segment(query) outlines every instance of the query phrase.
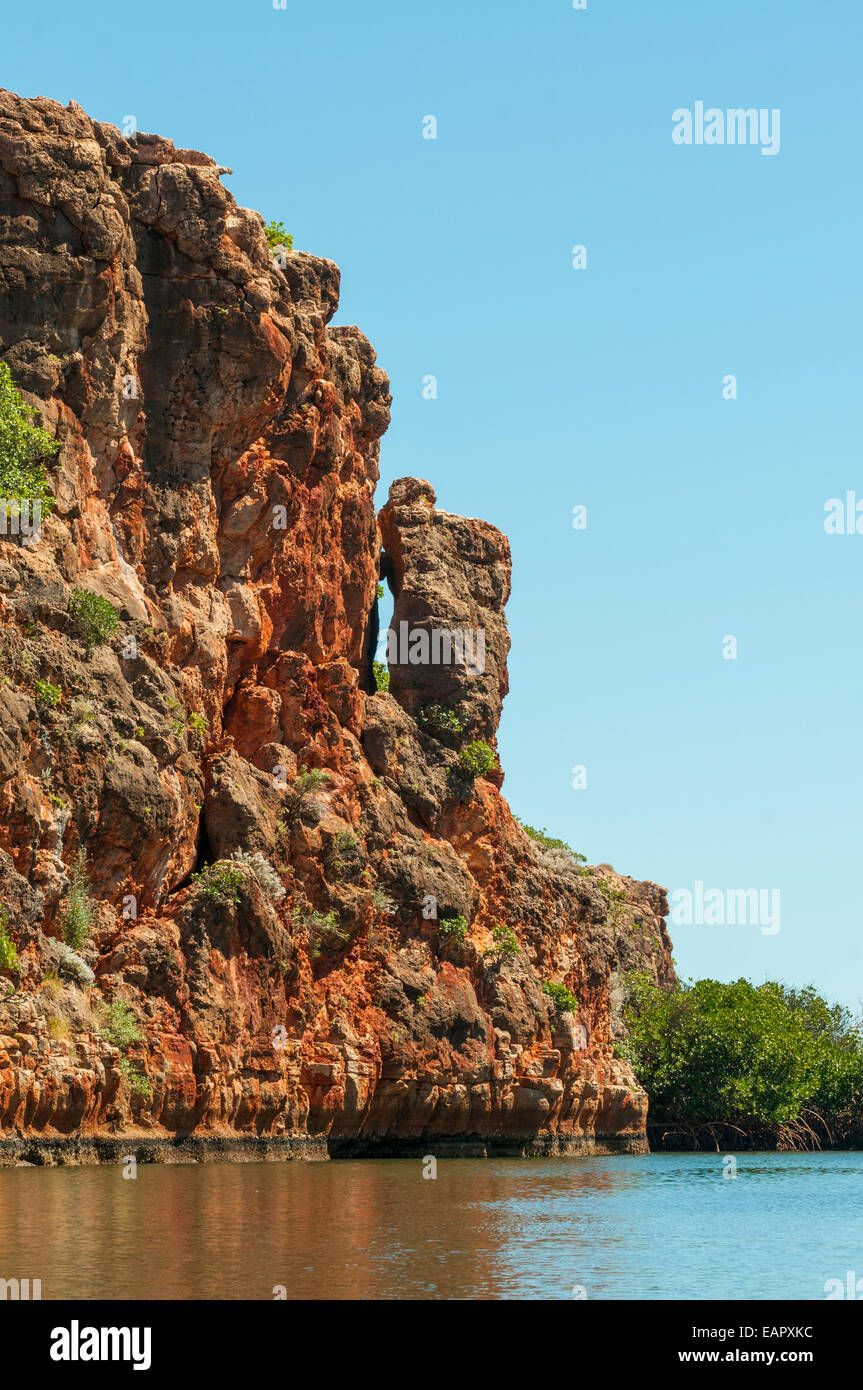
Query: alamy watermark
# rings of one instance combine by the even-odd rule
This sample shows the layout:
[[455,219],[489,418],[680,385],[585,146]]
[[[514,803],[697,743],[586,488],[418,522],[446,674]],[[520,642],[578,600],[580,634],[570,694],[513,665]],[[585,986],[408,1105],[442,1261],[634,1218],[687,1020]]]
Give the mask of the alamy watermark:
[[843,498],[830,498],[824,504],[824,530],[827,535],[863,535],[863,499],[858,500],[856,492],[848,490]]
[[760,146],[762,155],[777,155],[780,150],[780,108],[736,108],[724,110],[713,107],[705,108],[704,101],[695,101],[693,110],[678,107],[672,114],[672,141],[678,145],[745,145]]
[[51,1333],[50,1359],[56,1362],[82,1361],[111,1362],[131,1362],[133,1370],[149,1370],[152,1359],[152,1329],[148,1327],[81,1326],[78,1320],[72,1320],[69,1327],[56,1326]]
[[471,674],[483,674],[485,670],[486,638],[484,629],[468,629],[410,628],[408,621],[400,621],[397,632],[393,627],[388,630],[386,645],[388,665],[462,665]]
[[40,500],[0,499],[0,537],[10,536],[20,536],[22,544],[31,547],[37,545],[41,539],[42,510]]
[[672,922],[676,925],[740,925],[759,926],[763,935],[776,935],[780,929],[780,889],[705,889],[703,881],[695,881],[694,892],[687,889],[675,889],[670,896]]
[[41,1300],[42,1294],[42,1279],[13,1279],[0,1278],[0,1300],[5,1301],[9,1300],[18,1301]]
[[840,1300],[863,1301],[863,1278],[857,1278],[854,1271],[848,1270],[844,1282],[838,1278],[827,1279],[824,1284],[824,1291],[827,1301]]

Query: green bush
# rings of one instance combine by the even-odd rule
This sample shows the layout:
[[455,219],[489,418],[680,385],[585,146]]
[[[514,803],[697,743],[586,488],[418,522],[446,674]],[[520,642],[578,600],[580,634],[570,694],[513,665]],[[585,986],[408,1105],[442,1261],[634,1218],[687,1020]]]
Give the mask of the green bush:
[[35,685],[35,696],[37,704],[50,708],[55,707],[59,704],[62,694],[61,688],[52,684],[47,679],[38,679]]
[[19,966],[17,949],[9,934],[8,927],[8,915],[4,909],[0,909],[0,971],[17,974]]
[[510,927],[503,925],[498,925],[492,928],[491,934],[497,956],[502,960],[511,959],[519,953],[520,947],[517,935]]
[[65,942],[74,951],[78,952],[91,934],[94,916],[90,885],[86,872],[86,852],[81,849],[72,868],[70,887],[63,918],[63,929]]
[[116,610],[108,600],[90,591],[74,588],[70,597],[68,611],[85,643],[89,654],[93,647],[107,643],[117,630],[119,623],[119,618]]
[[455,712],[447,707],[439,704],[431,704],[420,711],[417,716],[417,723],[428,729],[442,731],[457,736],[464,734],[464,725]]
[[246,879],[246,870],[236,865],[228,863],[215,863],[204,866],[202,870],[192,874],[191,878],[207,900],[229,904],[235,904],[240,901],[241,891]]
[[469,930],[469,923],[463,915],[458,914],[446,917],[439,919],[438,933],[441,940],[444,944],[453,943],[460,945],[465,941]]
[[0,361],[0,499],[7,504],[7,517],[11,511],[7,503],[39,502],[43,516],[47,516],[56,503],[41,459],[58,452],[59,444],[46,431],[32,423],[36,412],[26,404],[14,385],[8,365]]
[[282,245],[287,251],[293,248],[293,235],[287,233],[283,222],[272,220],[265,227],[266,238],[271,251]]
[[459,762],[462,768],[475,777],[480,777],[486,774],[498,766],[497,756],[488,743],[482,740],[477,740],[468,744],[459,752]]
[[330,771],[323,769],[309,769],[306,765],[302,765],[299,773],[293,784],[295,789],[303,795],[321,789],[331,778]]
[[143,1073],[137,1071],[131,1061],[124,1056],[120,1059],[119,1068],[122,1078],[133,1094],[139,1095],[148,1100],[152,1099],[152,1086],[147,1076]]
[[385,591],[383,583],[378,582],[376,586],[376,599],[379,600],[383,599]]
[[389,692],[390,686],[390,673],[386,664],[377,660],[373,660],[373,671],[377,692]]
[[187,721],[188,727],[193,743],[199,750],[203,748],[206,742],[208,727],[206,719],[204,715],[198,712],[194,712],[187,715]]
[[829,1004],[810,987],[797,991],[771,981],[757,986],[744,979],[729,983],[706,979],[667,990],[659,989],[646,974],[627,976],[628,997],[624,1010],[629,1060],[650,1098],[652,1119],[665,1123],[756,1125],[777,1132],[783,1127],[799,1128],[815,1116],[829,1123],[837,1117],[860,1116],[863,1106],[863,1037],[847,1010]]
[[129,1047],[144,1040],[144,1032],[133,1010],[121,1000],[103,1003],[99,1029],[100,1035],[121,1052],[126,1052]]
[[578,1002],[576,997],[568,987],[562,984],[545,981],[542,985],[542,992],[551,999],[559,1013],[578,1013]]
[[101,1036],[122,1053],[119,1064],[119,1071],[124,1082],[133,1094],[139,1095],[148,1100],[152,1097],[151,1083],[145,1074],[137,1070],[126,1054],[130,1047],[145,1040],[145,1034],[134,1011],[122,1001],[111,1001],[102,1005],[99,1031]]

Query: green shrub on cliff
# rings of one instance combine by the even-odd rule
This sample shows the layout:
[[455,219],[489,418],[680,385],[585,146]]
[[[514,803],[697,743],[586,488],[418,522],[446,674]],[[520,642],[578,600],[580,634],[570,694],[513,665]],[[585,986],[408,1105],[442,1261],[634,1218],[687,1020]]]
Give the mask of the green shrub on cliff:
[[298,908],[294,910],[293,918],[295,926],[306,928],[307,947],[313,959],[317,960],[324,952],[337,950],[350,939],[349,933],[342,928],[334,911],[324,913],[314,910],[304,914]]
[[94,916],[90,884],[86,872],[86,852],[82,849],[78,854],[72,869],[70,884],[63,919],[63,929],[65,942],[75,952],[79,951],[91,933]]
[[390,674],[386,664],[377,660],[373,660],[373,670],[376,687],[377,692],[388,692],[390,688]]
[[512,959],[521,952],[517,935],[509,926],[498,924],[490,930],[496,956],[501,961]]
[[208,735],[208,725],[205,716],[199,712],[192,712],[187,714],[187,721],[190,738],[195,746],[200,750],[204,748]]
[[136,1070],[129,1058],[124,1056],[120,1058],[119,1068],[121,1076],[133,1095],[138,1095],[149,1101],[152,1097],[152,1086],[146,1075]]
[[133,1094],[148,1100],[152,1097],[151,1083],[145,1074],[137,1070],[126,1054],[130,1047],[145,1040],[145,1034],[134,1011],[122,1001],[112,1001],[102,1004],[99,1029],[100,1035],[123,1054],[119,1062],[119,1071],[124,1082]]
[[8,365],[0,361],[0,502],[7,503],[6,512],[8,516],[10,502],[39,502],[43,516],[48,516],[54,505],[54,497],[42,461],[46,457],[57,452],[59,445],[46,431],[32,423],[37,413],[26,404],[14,385]]
[[586,862],[586,856],[573,850],[567,843],[558,838],[549,836],[545,828],[539,830],[515,817],[527,835],[545,850],[564,850],[576,860],[580,862]]
[[11,973],[18,973],[18,955],[16,947],[9,934],[8,927],[8,915],[4,909],[0,908],[0,971]]
[[445,733],[458,737],[464,733],[464,725],[454,710],[440,704],[435,703],[427,706],[417,713],[416,722],[434,735],[436,731]]
[[75,626],[84,640],[89,655],[93,647],[106,644],[117,630],[119,623],[117,611],[107,599],[90,591],[74,588],[70,597],[68,610]]
[[272,220],[265,226],[265,232],[270,250],[274,251],[281,246],[288,250],[293,249],[293,235],[287,233],[283,222]]
[[578,1013],[578,1002],[576,997],[568,987],[563,984],[545,981],[542,985],[542,992],[551,999],[558,1013]]
[[241,890],[246,880],[246,869],[226,862],[206,865],[198,872],[191,875],[192,880],[207,900],[226,904],[237,904],[240,900]]
[[616,888],[613,883],[599,875],[596,881],[599,889],[608,904],[608,914],[606,919],[609,925],[615,928],[619,926],[622,920],[625,900],[625,891],[621,888]]
[[36,681],[34,693],[37,705],[53,708],[59,704],[62,696],[61,688],[52,684],[46,679],[40,679]]
[[131,1046],[144,1040],[144,1033],[134,1012],[128,1005],[121,1001],[112,1001],[103,1004],[99,1029],[101,1036],[123,1053]]
[[859,1123],[863,1120],[863,1035],[846,1010],[830,1005],[811,988],[795,991],[773,981],[757,986],[743,979],[728,983],[708,979],[687,983],[670,990],[659,989],[644,973],[628,976],[624,1022],[628,1032],[626,1052],[650,1099],[652,1120],[689,1125],[726,1124],[783,1136],[789,1143],[801,1139],[810,1124]]
[[441,941],[445,944],[453,943],[460,945],[465,941],[469,928],[469,923],[463,915],[457,914],[447,917],[441,917],[439,921],[438,932]]
[[497,756],[489,744],[483,740],[475,740],[462,749],[459,754],[459,763],[468,773],[475,777],[483,776],[498,766]]
[[304,764],[301,769],[293,784],[295,790],[303,795],[319,790],[331,779],[331,774],[328,770],[315,768],[310,769]]
[[391,896],[381,889],[375,889],[373,892],[373,902],[376,911],[389,915],[393,915],[397,910],[397,904]]

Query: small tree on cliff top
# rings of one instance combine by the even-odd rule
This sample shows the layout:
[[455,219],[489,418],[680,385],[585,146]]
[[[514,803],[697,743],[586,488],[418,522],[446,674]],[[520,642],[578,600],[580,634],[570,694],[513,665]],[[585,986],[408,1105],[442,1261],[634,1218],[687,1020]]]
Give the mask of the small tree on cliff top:
[[293,248],[293,235],[287,233],[283,221],[270,221],[265,228],[266,237],[271,251],[281,246],[288,250]]
[[7,364],[0,362],[0,504],[4,504],[8,513],[10,502],[39,502],[43,515],[48,515],[54,505],[54,497],[47,478],[42,460],[47,456],[57,452],[59,445],[46,431],[32,423],[36,412],[26,404],[14,384]]

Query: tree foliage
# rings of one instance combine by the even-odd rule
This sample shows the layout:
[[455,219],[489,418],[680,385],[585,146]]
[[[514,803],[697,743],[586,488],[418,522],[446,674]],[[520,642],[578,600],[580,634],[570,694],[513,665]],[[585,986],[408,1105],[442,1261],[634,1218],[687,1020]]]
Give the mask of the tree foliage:
[[8,365],[0,361],[0,501],[5,502],[8,513],[10,502],[39,502],[43,516],[49,514],[54,505],[54,497],[45,471],[43,459],[57,452],[59,445],[44,429],[32,423],[37,413],[26,404],[14,384]]
[[628,1035],[624,1050],[650,1099],[651,1119],[699,1124],[730,1124],[777,1129],[802,1122],[807,1115],[826,1122],[863,1113],[863,1035],[847,1010],[827,1003],[812,987],[796,990],[771,981],[757,986],[743,979],[728,983],[707,979],[687,983],[671,990],[658,989],[646,975],[630,975],[624,1017]]
[[268,244],[271,250],[275,250],[281,246],[288,250],[293,248],[293,235],[287,233],[283,222],[272,220],[264,226]]

